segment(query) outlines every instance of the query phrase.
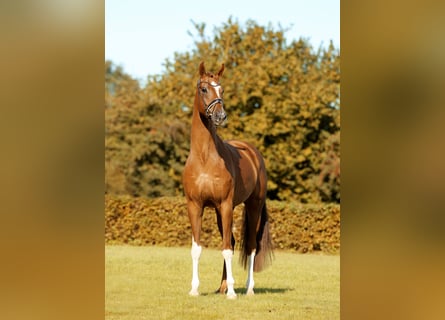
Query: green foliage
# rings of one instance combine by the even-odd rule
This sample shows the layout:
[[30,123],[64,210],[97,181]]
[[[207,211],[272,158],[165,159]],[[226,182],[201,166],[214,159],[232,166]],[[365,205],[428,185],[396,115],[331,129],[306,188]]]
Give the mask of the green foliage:
[[[105,238],[107,244],[155,245],[170,246],[190,246],[191,230],[184,197],[133,198],[126,196],[105,196]],[[270,219],[272,238],[275,248],[296,251],[302,253],[318,251],[326,253],[339,253],[340,247],[340,209],[338,204],[301,204],[297,202],[287,202],[269,201],[267,205]],[[206,209],[203,215],[201,241],[205,247],[221,248],[221,237],[218,230],[214,210]],[[242,227],[242,206],[238,206],[234,213],[234,236],[238,244],[241,238],[240,231]]]
[[195,46],[191,52],[175,53],[173,61],[166,60],[164,73],[159,76],[148,76],[148,82],[145,88],[139,89],[131,78],[109,62],[106,63],[106,192],[113,194],[129,193],[136,196],[182,195],[181,172],[188,153],[191,112],[193,106],[198,64],[204,60],[208,70],[217,70],[223,62],[226,67],[222,82],[225,92],[224,98],[229,119],[228,126],[217,131],[223,139],[236,139],[249,141],[259,148],[265,158],[269,178],[268,195],[270,199],[288,200],[293,199],[305,203],[340,202],[339,138],[340,122],[340,52],[331,44],[327,49],[321,48],[315,51],[304,38],[287,44],[284,29],[275,30],[271,25],[265,27],[248,20],[243,26],[237,21],[231,19],[215,30],[213,38],[205,37],[205,24],[195,24]]

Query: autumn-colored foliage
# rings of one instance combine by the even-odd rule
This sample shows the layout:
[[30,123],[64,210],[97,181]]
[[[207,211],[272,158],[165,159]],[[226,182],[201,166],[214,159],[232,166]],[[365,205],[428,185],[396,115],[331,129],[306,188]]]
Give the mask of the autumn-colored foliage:
[[166,60],[164,72],[160,75],[148,75],[146,86],[142,88],[119,67],[107,60],[105,67],[106,83],[105,113],[106,117],[106,193],[149,197],[182,195],[181,173],[188,154],[190,138],[190,124],[199,62],[205,61],[207,70],[218,70],[221,63],[225,63],[225,72],[221,82],[225,90],[224,98],[228,119],[227,127],[217,129],[222,139],[237,139],[251,142],[260,150],[265,158],[268,176],[268,199],[295,200],[303,203],[340,202],[340,53],[331,43],[328,48],[313,49],[307,40],[301,39],[287,44],[284,28],[275,29],[271,26],[263,27],[251,20],[243,24],[230,19],[215,31],[212,38],[205,36],[205,25],[195,24],[195,46],[190,52],[175,53],[173,60]]
[[[105,196],[105,240],[107,244],[153,245],[170,246],[191,246],[191,230],[184,197],[133,198],[128,196]],[[338,204],[321,204],[317,205],[292,202],[269,201],[267,204],[270,220],[272,239],[276,249],[290,250],[302,253],[319,251],[325,253],[332,253],[336,254],[340,252],[340,208]],[[206,247],[221,249],[221,238],[217,227],[215,211],[210,209],[206,209],[203,216],[201,239],[202,244]],[[242,224],[242,206],[238,206],[234,213],[234,237],[239,243]]]

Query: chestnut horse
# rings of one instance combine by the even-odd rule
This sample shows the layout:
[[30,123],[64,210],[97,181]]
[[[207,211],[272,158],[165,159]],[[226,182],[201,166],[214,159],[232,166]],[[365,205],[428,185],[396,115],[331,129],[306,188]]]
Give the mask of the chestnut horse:
[[258,150],[248,143],[236,141],[223,142],[216,132],[216,128],[224,123],[227,117],[224,107],[223,90],[219,81],[224,71],[224,63],[217,74],[206,72],[204,63],[199,64],[199,78],[197,83],[192,120],[191,137],[191,148],[183,173],[183,183],[187,204],[188,214],[192,230],[192,247],[191,252],[193,269],[190,295],[199,295],[198,263],[202,250],[200,242],[200,236],[203,210],[206,206],[215,208],[218,227],[222,237],[222,253],[224,260],[221,284],[218,290],[221,294],[227,292],[227,298],[236,298],[232,268],[232,260],[235,241],[232,232],[234,207],[244,202],[243,224],[240,261],[248,271],[247,286],[247,294],[253,294],[254,283],[253,272],[261,271],[271,260],[272,250],[272,244],[269,229],[268,215],[265,204],[267,179],[264,161]]

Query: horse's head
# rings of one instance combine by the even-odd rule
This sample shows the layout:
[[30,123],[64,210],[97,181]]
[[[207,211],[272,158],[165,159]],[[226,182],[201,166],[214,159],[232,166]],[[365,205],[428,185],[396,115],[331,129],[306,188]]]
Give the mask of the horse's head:
[[200,77],[197,84],[197,93],[202,103],[199,104],[199,112],[207,118],[211,119],[213,123],[217,126],[223,125],[227,119],[227,115],[224,109],[223,93],[224,91],[220,84],[219,80],[224,71],[224,63],[216,75],[205,71],[204,61],[199,64],[199,71]]

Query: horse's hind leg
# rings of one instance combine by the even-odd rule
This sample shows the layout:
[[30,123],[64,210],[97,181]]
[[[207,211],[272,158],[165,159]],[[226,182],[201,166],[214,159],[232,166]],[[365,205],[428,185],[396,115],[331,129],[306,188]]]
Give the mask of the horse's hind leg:
[[[227,290],[227,273],[225,261],[223,261],[223,268],[221,282],[220,286],[216,291],[215,293],[218,293],[225,294]],[[223,231],[221,217],[220,212],[216,209],[217,222],[219,231],[221,235],[221,238],[223,235]],[[233,249],[235,245],[235,240],[233,236],[232,234],[232,236],[231,243]]]
[[246,294],[249,295],[254,295],[254,287],[255,281],[254,283],[253,269],[255,256],[256,250],[254,249],[249,256],[248,261],[248,275],[246,283]]
[[244,234],[243,253],[247,259],[247,263],[245,266],[248,272],[246,284],[246,295],[254,295],[254,267],[255,257],[257,246],[257,234],[259,227],[261,210],[264,203],[263,201],[259,201],[255,199],[251,199],[245,202],[244,230]]

